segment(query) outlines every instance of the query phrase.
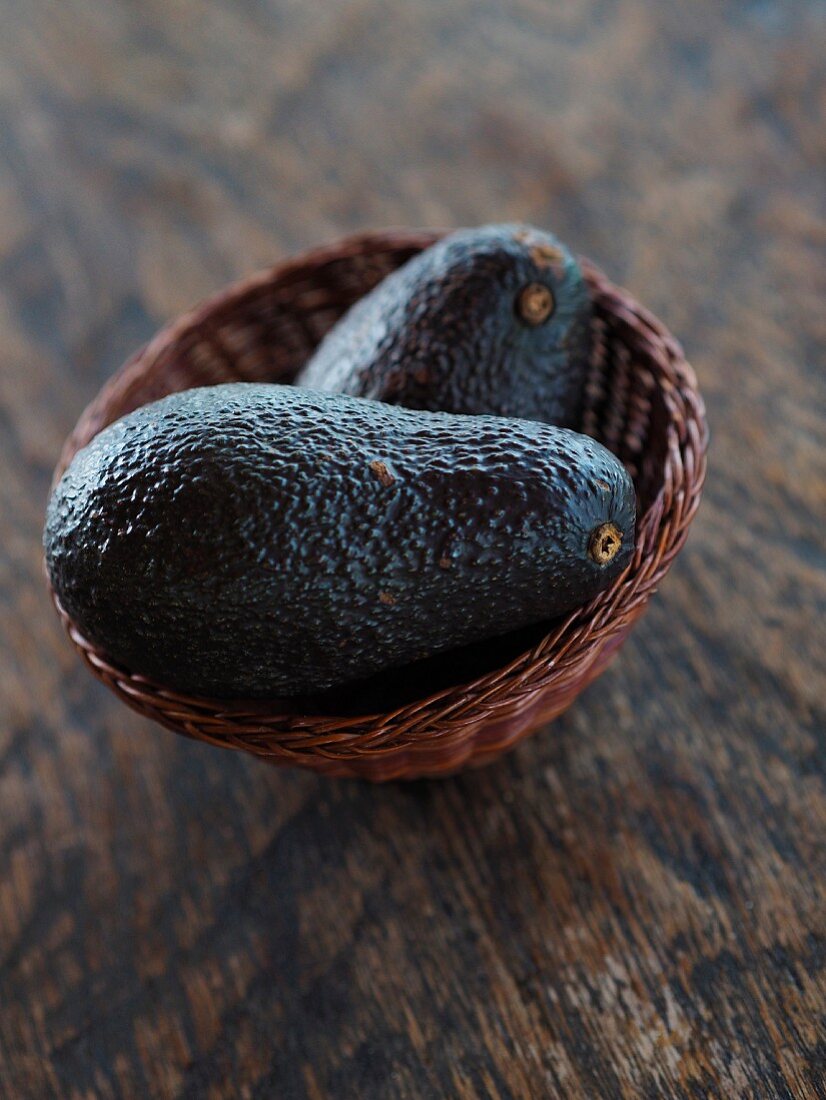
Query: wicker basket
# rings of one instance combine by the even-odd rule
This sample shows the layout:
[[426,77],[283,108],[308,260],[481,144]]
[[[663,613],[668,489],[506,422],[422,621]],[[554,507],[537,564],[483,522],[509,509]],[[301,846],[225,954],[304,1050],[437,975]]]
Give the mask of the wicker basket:
[[[488,762],[561,713],[605,667],[638,618],[681,547],[699,502],[706,467],[707,427],[695,376],[680,348],[663,326],[591,265],[585,264],[595,306],[593,362],[588,383],[585,429],[617,453],[634,477],[639,503],[637,547],[632,563],[607,591],[530,641],[528,648],[493,671],[379,713],[338,715],[321,706],[318,713],[294,713],[289,706],[233,703],[185,697],[111,663],[80,635],[55,599],[70,638],[91,670],[130,707],[175,731],[215,745],[247,751],[275,765],[296,765],[337,776],[360,776],[374,781],[441,775]],[[57,478],[77,451],[105,426],[134,409],[174,391],[229,381],[289,381],[339,316],[386,275],[442,235],[436,232],[393,231],[362,234],[311,252],[236,284],[164,329],[109,381],[81,418],[65,446],[56,471]]]

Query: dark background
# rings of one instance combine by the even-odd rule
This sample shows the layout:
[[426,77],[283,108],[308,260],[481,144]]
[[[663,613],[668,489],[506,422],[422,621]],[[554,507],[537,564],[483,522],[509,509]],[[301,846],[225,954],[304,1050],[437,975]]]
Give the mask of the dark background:
[[[826,246],[826,5],[820,0],[580,0],[512,3],[258,0],[3,0],[0,54],[0,642],[0,1096],[19,1097],[700,1097],[825,1097],[824,1072],[824,610]],[[468,224],[519,217],[554,230],[657,312],[684,342],[705,389],[714,436],[708,490],[687,547],[619,659],[569,713],[498,765],[448,781],[377,788],[284,771],[180,739],[130,714],[85,672],[62,635],[41,580],[39,538],[52,465],[81,409],[124,358],[165,320],[229,280],[307,246],[364,226]]]

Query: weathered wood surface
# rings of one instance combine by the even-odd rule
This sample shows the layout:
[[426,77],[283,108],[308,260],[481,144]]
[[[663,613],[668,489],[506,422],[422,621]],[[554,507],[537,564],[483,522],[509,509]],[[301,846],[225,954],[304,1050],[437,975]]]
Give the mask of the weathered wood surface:
[[[823,736],[826,701],[824,616],[826,170],[826,9],[820,0],[722,0],[683,5],[654,0],[385,3],[381,0],[312,4],[265,0],[4,0],[0,52],[0,453],[0,633],[0,1095],[11,1097],[660,1097],[826,1097]],[[52,463],[81,408],[120,361],[169,316],[230,279],[316,241],[364,226],[473,223],[520,217],[552,228],[633,290],[681,335],[705,385],[714,436],[708,493],[686,551],[618,661],[569,714],[501,764],[448,781],[382,788],[277,771],[170,735],[127,712],[85,673],[62,636],[41,581],[38,541]]]

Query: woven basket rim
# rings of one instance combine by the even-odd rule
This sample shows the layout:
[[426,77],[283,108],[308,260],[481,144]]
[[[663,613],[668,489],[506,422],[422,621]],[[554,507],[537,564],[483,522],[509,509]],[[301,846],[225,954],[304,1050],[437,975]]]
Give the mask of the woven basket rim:
[[[663,482],[647,509],[638,515],[636,552],[626,569],[597,597],[559,621],[541,641],[500,668],[387,711],[351,716],[299,714],[271,710],[267,701],[226,701],[183,695],[111,662],[80,634],[49,585],[53,601],[70,638],[91,670],[131,707],[180,733],[222,746],[239,748],[286,763],[305,763],[308,755],[342,761],[404,752],[409,755],[431,751],[434,736],[444,743],[446,727],[455,743],[468,723],[504,720],[526,708],[552,681],[586,677],[599,649],[618,644],[642,610],[684,542],[699,503],[705,477],[708,434],[704,406],[695,375],[680,346],[662,323],[625,291],[611,283],[594,263],[581,259],[586,278],[619,323],[630,328],[662,368],[655,380],[669,414]],[[314,248],[235,282],[168,323],[105,384],[81,416],[66,443],[54,473],[57,480],[112,394],[136,386],[159,359],[197,333],[201,325],[238,307],[239,303],[295,281],[304,281],[333,261],[401,249],[420,250],[449,231],[388,229],[353,234]]]

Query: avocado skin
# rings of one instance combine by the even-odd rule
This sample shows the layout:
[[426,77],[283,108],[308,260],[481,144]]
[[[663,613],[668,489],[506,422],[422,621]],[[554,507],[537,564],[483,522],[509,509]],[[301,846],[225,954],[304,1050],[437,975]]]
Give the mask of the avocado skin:
[[[335,325],[295,381],[299,386],[354,395],[417,409],[517,417],[570,427],[579,427],[590,348],[591,301],[579,264],[554,236],[525,225],[494,225],[456,232],[414,257],[365,296]],[[553,293],[557,307],[546,323],[530,327],[517,316],[516,301],[519,291],[529,283],[546,284]]]
[[[50,498],[43,540],[53,590],[82,633],[113,661],[187,694],[224,699],[312,693],[441,651],[560,614],[589,599],[626,565],[633,545],[635,498],[631,481],[617,458],[589,437],[532,422],[417,412],[362,400],[281,386],[238,383],[185,391],[142,408],[108,427],[76,455]],[[623,531],[623,547],[610,566],[597,567],[586,553],[591,530],[609,520]]]

